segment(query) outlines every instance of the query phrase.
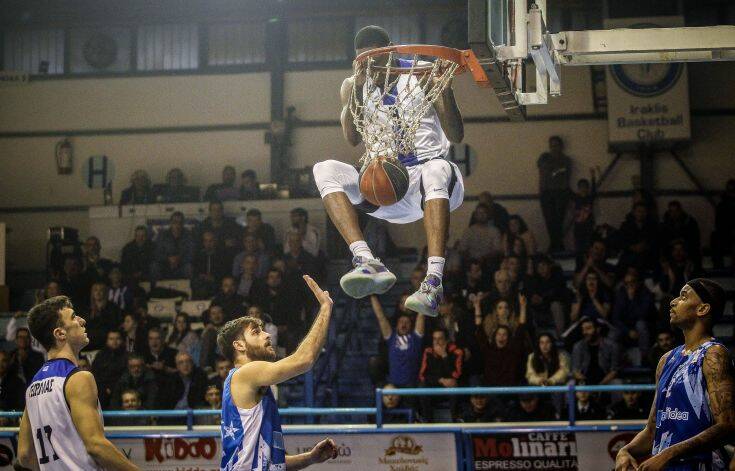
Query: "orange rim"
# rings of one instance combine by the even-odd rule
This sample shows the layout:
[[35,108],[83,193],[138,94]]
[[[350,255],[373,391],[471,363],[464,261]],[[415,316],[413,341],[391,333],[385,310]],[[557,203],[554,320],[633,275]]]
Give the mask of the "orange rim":
[[[413,44],[411,45],[397,45],[378,48],[363,52],[355,58],[355,62],[363,62],[369,58],[390,53],[405,54],[410,54],[434,57],[453,62],[459,65],[454,75],[459,75],[469,70],[478,85],[482,87],[489,87],[490,83],[476,56],[472,50],[461,50],[443,46],[429,45]],[[403,67],[391,67],[391,71],[400,74],[406,74],[411,73],[416,75],[420,75],[428,72],[432,69],[432,65],[425,66]],[[375,66],[384,70],[386,67]]]

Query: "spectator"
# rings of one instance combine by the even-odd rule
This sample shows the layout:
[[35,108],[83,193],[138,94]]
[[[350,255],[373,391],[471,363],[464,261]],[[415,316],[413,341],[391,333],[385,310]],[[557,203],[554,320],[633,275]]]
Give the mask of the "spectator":
[[219,330],[225,323],[224,316],[224,312],[221,306],[217,305],[210,305],[209,312],[209,320],[204,329],[201,336],[201,347],[198,365],[205,370],[213,370],[215,365],[215,359],[217,355],[217,337]]
[[108,332],[105,345],[96,355],[92,366],[92,372],[97,384],[99,400],[102,408],[107,409],[115,385],[127,367],[127,353],[124,347],[121,333],[116,330]]
[[200,406],[201,409],[213,411],[218,411],[209,415],[195,417],[195,424],[200,425],[220,425],[221,421],[220,413],[222,408],[222,390],[215,384],[208,384],[205,391],[204,404]]
[[239,244],[242,238],[243,228],[235,222],[233,218],[225,216],[222,202],[218,201],[210,201],[209,206],[209,215],[203,222],[201,228],[201,232],[211,231],[215,236],[220,245],[219,249],[224,249],[225,252],[231,253]]
[[257,261],[257,270],[255,274],[256,278],[264,278],[271,265],[269,256],[262,247],[263,243],[252,234],[244,234],[242,238],[242,250],[234,257],[232,267],[232,274],[237,280],[241,276],[243,268],[243,260],[245,256],[250,255],[254,256]]
[[572,356],[572,369],[574,377],[577,381],[584,381],[588,384],[608,384],[617,377],[619,366],[619,355],[617,345],[600,335],[598,324],[593,319],[585,318],[581,322],[583,338],[574,345]]
[[500,265],[500,269],[507,270],[511,277],[511,283],[520,289],[524,285],[526,272],[526,266],[524,262],[522,262],[521,257],[514,254],[511,254],[504,257]]
[[193,277],[191,281],[192,295],[194,299],[206,299],[210,298],[215,294],[217,287],[221,282],[221,278],[228,274],[229,270],[229,264],[223,250],[219,247],[216,234],[211,229],[207,229],[202,232],[201,237],[202,246],[196,252],[193,259]]
[[[695,261],[686,250],[686,244],[681,239],[672,241],[668,257],[664,258],[661,263],[661,275],[659,275],[659,284],[662,291],[670,297],[677,297],[680,290],[687,281],[704,275],[697,265]],[[668,314],[668,306],[666,306],[666,311]]]
[[[18,329],[24,328],[28,329],[28,322],[27,313],[23,311],[17,311],[8,322],[6,329],[5,340],[8,342],[15,342],[16,336]],[[43,347],[35,338],[31,336],[31,349],[41,354],[45,359],[46,351]],[[50,282],[47,286],[50,286],[56,283]],[[52,297],[59,295],[55,294]],[[46,290],[49,294],[50,291]],[[43,301],[42,299],[37,302]]]
[[254,238],[262,243],[262,249],[268,254],[273,254],[275,247],[275,231],[271,225],[263,222],[260,210],[256,209],[250,209],[246,214],[246,220],[247,224],[244,230],[246,235],[252,235]]
[[570,373],[570,361],[566,352],[558,350],[551,335],[547,334],[540,334],[533,353],[529,354],[526,369],[526,378],[529,385],[534,386],[551,386],[562,385],[566,383]]
[[638,420],[647,418],[649,412],[641,400],[641,391],[624,391],[622,394],[622,399],[611,405],[608,412],[607,419],[610,420]]
[[637,268],[640,273],[646,273],[654,268],[657,257],[658,228],[656,222],[650,219],[645,203],[636,203],[633,209],[631,217],[626,218],[620,229],[620,237],[623,250],[618,265],[618,269],[620,273],[631,266]]
[[134,234],[134,239],[126,244],[123,248],[121,256],[121,269],[124,276],[135,283],[149,278],[150,270],[150,265],[154,252],[154,245],[149,238],[148,234],[148,230],[146,226],[141,225],[136,227]]
[[302,208],[296,208],[290,211],[291,226],[286,231],[284,238],[284,254],[288,255],[292,253],[289,241],[290,234],[297,233],[301,235],[303,248],[308,253],[315,257],[319,256],[320,244],[320,235],[316,227],[309,223],[309,219],[308,212]]
[[[220,291],[212,298],[212,304],[218,305],[222,307],[225,317],[226,322],[236,318],[242,316],[245,310],[244,304],[245,302],[245,298],[238,294],[236,280],[230,276],[224,276],[221,281],[220,286]],[[205,316],[204,321],[208,322]]]
[[128,286],[123,284],[122,273],[118,267],[113,267],[109,274],[110,286],[108,290],[108,301],[118,306],[119,309],[123,311],[132,307],[133,301],[133,294],[132,289]]
[[155,197],[157,202],[168,203],[179,203],[199,201],[199,188],[185,185],[187,182],[184,173],[178,168],[173,168],[166,174],[166,183],[162,185],[155,185],[153,191]]
[[191,355],[181,350],[176,356],[176,367],[177,371],[172,378],[171,391],[167,396],[171,398],[172,402],[169,406],[175,409],[181,409],[198,408],[204,405],[204,398],[207,385],[207,378],[205,373],[199,368],[195,366]]
[[[512,254],[519,255],[523,254],[527,257],[532,258],[537,254],[537,244],[534,236],[523,219],[520,215],[515,214],[509,217],[508,224],[508,230],[503,239],[504,254],[508,255]],[[523,249],[519,251],[514,246],[514,241],[519,239],[522,241]]]
[[466,300],[465,308],[470,309],[473,307],[470,297],[473,295],[478,295],[479,293],[489,291],[490,287],[488,280],[484,275],[484,273],[481,262],[476,259],[470,259],[467,264],[467,270],[460,284],[460,289],[461,297]]
[[271,317],[266,313],[264,313],[261,307],[257,305],[251,305],[248,309],[246,315],[260,320],[263,322],[263,330],[270,335],[270,343],[274,348],[278,346],[278,329],[272,321]]
[[579,259],[578,264],[574,277],[574,285],[578,290],[584,282],[588,273],[593,272],[597,274],[599,279],[606,288],[613,289],[616,279],[615,275],[616,269],[613,265],[607,262],[607,246],[605,242],[601,240],[595,240],[588,250],[583,265]]
[[413,329],[410,315],[398,314],[395,321],[395,329],[391,327],[377,295],[372,295],[370,299],[373,310],[379,325],[382,337],[387,342],[388,352],[388,382],[399,388],[406,387],[414,387],[417,383],[420,366],[422,339],[424,334],[425,320],[424,315],[418,314]]
[[651,320],[656,317],[656,310],[654,296],[650,291],[641,281],[638,274],[633,268],[624,275],[623,284],[618,290],[615,297],[612,321],[620,333],[623,346],[638,349],[637,361],[632,363],[636,366],[641,366],[641,356],[646,354],[651,342],[648,325]]
[[[643,204],[647,210],[648,218],[657,226],[659,221],[658,214],[658,210],[655,197],[647,190],[638,188],[633,191],[631,208],[634,208],[636,204]],[[633,218],[633,209],[626,214],[626,219],[630,219]]]
[[655,371],[662,356],[673,349],[675,346],[675,340],[673,332],[668,328],[658,332],[656,338],[656,342],[648,353],[648,366]]
[[208,187],[204,195],[203,201],[229,201],[239,199],[239,188],[235,185],[236,181],[236,172],[234,167],[228,165],[223,168],[222,173],[222,182],[217,184],[213,184]]
[[[486,205],[489,210],[489,214],[488,223],[496,227],[502,234],[508,231],[508,224],[509,214],[505,207],[495,201],[492,194],[488,191],[483,191],[478,196],[478,203]],[[469,224],[472,225],[472,220]]]
[[546,329],[553,328],[559,338],[566,327],[566,308],[569,302],[569,292],[560,267],[554,264],[553,260],[543,255],[537,262],[535,273],[525,283],[526,293],[529,299],[529,314],[535,329]]
[[61,295],[62,295],[61,287],[57,280],[49,280],[45,285],[43,289],[38,291],[36,297],[36,303],[39,303],[47,299]]
[[522,394],[505,415],[505,421],[514,422],[533,422],[554,420],[555,416],[553,412],[554,409],[541,401],[538,395],[534,394]]
[[[0,350],[0,410],[5,411],[23,411],[25,406],[25,397],[26,383],[11,369],[11,356],[7,351]],[[3,423],[3,419],[0,419],[0,425],[5,426],[9,425],[9,422]]]
[[[428,387],[432,388],[443,387],[457,387],[462,374],[463,358],[463,350],[454,343],[448,341],[446,332],[442,328],[437,328],[432,331],[432,345],[424,350],[418,377],[419,381],[419,387]],[[422,417],[427,421],[432,421],[434,408],[437,401],[429,396],[421,396]],[[458,415],[456,396],[449,396],[450,409],[454,418]]]
[[498,326],[503,326],[507,327],[511,336],[511,341],[520,343],[525,348],[529,347],[528,333],[525,327],[527,314],[527,301],[524,295],[518,295],[520,309],[517,313],[512,305],[503,299],[498,300],[490,313],[483,316],[481,310],[481,300],[475,299],[475,320],[480,322],[486,337],[490,338],[496,330]]
[[124,335],[123,340],[124,350],[128,353],[135,353],[142,355],[147,351],[147,334],[145,326],[140,323],[138,313],[130,312],[123,316],[122,330]]
[[139,394],[144,409],[156,409],[159,404],[159,391],[162,392],[158,381],[154,373],[146,366],[142,357],[138,355],[129,355],[127,362],[127,371],[122,374],[114,388],[109,407],[113,410],[120,410],[122,403],[122,392],[131,389],[136,390]]
[[512,341],[510,329],[504,325],[499,325],[491,337],[487,335],[476,318],[477,327],[476,332],[481,353],[481,357],[484,361],[483,368],[484,385],[489,386],[516,386],[521,384],[524,374],[524,363],[525,353],[520,342]]
[[91,288],[91,292],[89,300],[89,313],[86,320],[86,328],[90,342],[85,349],[89,350],[96,350],[102,348],[106,341],[107,333],[120,327],[122,320],[120,310],[115,304],[108,302],[108,287],[104,282],[100,281],[94,283]]
[[94,236],[90,236],[86,240],[82,247],[83,254],[82,263],[82,277],[87,280],[88,286],[97,281],[102,281],[107,282],[110,271],[113,267],[113,261],[100,257],[101,249],[101,244],[98,238]]
[[[584,391],[575,391],[575,420],[601,420],[605,419],[605,414],[601,407],[599,406],[598,401],[592,399],[591,393]],[[561,414],[561,418],[565,420],[569,420],[568,408],[564,408]]]
[[595,170],[591,167],[590,172],[591,180],[579,179],[577,183],[577,191],[573,197],[573,205],[574,209],[573,222],[573,230],[575,249],[575,253],[582,254],[586,252],[591,244],[595,229],[594,201],[596,197],[596,179]]
[[168,346],[182,352],[188,353],[191,358],[199,359],[201,345],[199,336],[196,332],[192,331],[189,316],[184,312],[180,312],[175,317],[173,329],[168,338],[167,342]]
[[570,194],[569,181],[572,163],[570,158],[564,154],[564,144],[560,136],[550,136],[549,141],[549,151],[541,154],[537,162],[539,173],[539,190],[541,207],[549,236],[550,242],[549,252],[556,252],[563,251],[563,225]]
[[287,237],[287,244],[288,250],[284,255],[284,259],[289,273],[301,275],[308,274],[311,276],[320,283],[324,278],[322,267],[317,258],[308,251],[304,245],[304,241],[300,232],[294,231],[290,231]]
[[174,372],[176,367],[175,358],[177,350],[166,345],[163,341],[163,337],[161,331],[158,327],[153,327],[148,331],[147,338],[148,348],[144,359],[147,366],[155,373],[160,376]]
[[281,345],[288,351],[296,347],[296,343],[299,339],[297,330],[301,328],[300,319],[304,305],[304,301],[293,289],[288,287],[283,281],[283,275],[278,269],[272,268],[267,275],[264,286],[259,284],[259,289],[251,294],[250,299],[251,303],[259,306],[271,316],[273,322],[277,327]]
[[122,191],[119,203],[121,205],[149,204],[154,202],[153,192],[152,191],[150,178],[147,172],[141,169],[134,171],[130,178],[130,186]]
[[695,218],[684,211],[680,202],[675,199],[668,204],[668,209],[663,217],[660,233],[662,237],[661,242],[661,246],[665,247],[670,245],[674,240],[682,240],[687,252],[693,259],[698,268],[701,264],[701,243],[699,226]]
[[241,175],[241,181],[239,195],[239,200],[257,200],[262,197],[256,171],[250,169],[244,170]]
[[464,350],[464,356],[463,360],[466,362],[470,355],[468,350],[475,342],[473,316],[463,309],[459,299],[452,295],[446,295],[441,301],[438,308],[439,316],[430,320],[431,330],[438,329],[443,329],[447,337],[447,340],[454,343],[460,348]]
[[518,298],[518,293],[516,288],[513,284],[511,275],[507,270],[501,269],[494,272],[494,285],[490,293],[483,297],[483,296],[478,295],[481,299],[482,304],[481,305],[483,312],[487,312],[493,309],[499,300],[505,300],[510,306],[511,304],[517,313],[516,305]]
[[731,266],[735,268],[735,220],[732,216],[735,212],[735,179],[731,179],[727,181],[725,192],[722,193],[720,201],[716,206],[715,215],[715,227],[711,237],[712,259],[714,268],[720,269],[724,267],[724,256],[729,255],[731,259]]
[[612,298],[605,287],[600,285],[599,275],[593,271],[588,271],[586,276],[584,285],[578,290],[575,301],[573,302],[570,317],[573,322],[585,317],[595,320],[600,318],[609,323],[610,319]]
[[488,395],[471,395],[469,402],[465,407],[462,416],[462,422],[467,423],[497,422],[502,420],[500,410],[492,408]]
[[263,289],[263,280],[256,275],[259,271],[259,265],[258,258],[252,254],[248,254],[241,258],[241,268],[239,272],[237,284],[237,294],[247,299],[253,293]]
[[215,362],[216,370],[216,374],[212,380],[210,380],[209,384],[215,384],[222,392],[224,382],[226,379],[233,366],[232,362],[230,360],[223,357],[218,357]]
[[[140,393],[134,389],[129,389],[121,392],[121,407],[123,411],[140,411],[142,404]],[[142,416],[137,416],[133,417],[115,417],[110,420],[110,425],[137,427],[151,425],[148,417]]]
[[[401,408],[402,404],[402,396],[391,394],[382,394],[383,412],[383,423],[405,423],[407,418],[405,414],[398,413],[397,410]],[[388,383],[382,386],[382,390],[390,390],[397,389],[395,385]]]
[[487,206],[478,204],[472,215],[473,224],[466,228],[459,240],[458,249],[464,260],[468,260],[470,257],[480,259],[485,266],[492,266],[497,263],[502,254],[502,244],[501,233],[496,227],[489,225],[489,210]]
[[181,212],[177,211],[171,215],[169,228],[161,232],[156,240],[154,256],[154,262],[151,268],[151,276],[153,282],[163,279],[190,279],[192,272],[192,259],[194,242],[190,231],[184,227],[184,216]]
[[59,283],[61,287],[62,293],[69,297],[74,305],[79,307],[88,305],[89,286],[86,280],[82,275],[81,261],[75,255],[69,254],[64,257],[63,269],[60,275]]

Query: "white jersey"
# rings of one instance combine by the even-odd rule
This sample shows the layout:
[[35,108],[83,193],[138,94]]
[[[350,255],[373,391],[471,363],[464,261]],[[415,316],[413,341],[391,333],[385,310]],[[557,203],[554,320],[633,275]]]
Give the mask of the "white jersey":
[[47,361],[37,373],[26,391],[26,410],[30,422],[38,464],[42,471],[102,470],[85,450],[84,444],[72,420],[64,390],[67,379],[79,370],[70,360],[61,358]]
[[[381,125],[367,127],[366,132],[379,132],[380,128],[388,124],[391,118],[384,105],[392,105],[398,99],[399,104],[396,111],[401,116],[410,116],[413,110],[419,108],[424,99],[423,92],[420,87],[416,85],[417,80],[415,76],[408,74],[401,74],[394,88],[381,99],[381,91],[375,88],[369,96],[369,82],[365,83],[363,90],[364,102],[364,113],[372,116],[366,121],[377,121]],[[446,158],[451,145],[441,126],[439,118],[434,107],[430,106],[428,110],[422,117],[414,138],[415,152],[410,155],[399,155],[399,160],[407,167],[415,165],[434,158]],[[401,67],[410,67],[412,61],[401,59],[397,59]],[[381,149],[366,149],[368,155],[375,158]]]

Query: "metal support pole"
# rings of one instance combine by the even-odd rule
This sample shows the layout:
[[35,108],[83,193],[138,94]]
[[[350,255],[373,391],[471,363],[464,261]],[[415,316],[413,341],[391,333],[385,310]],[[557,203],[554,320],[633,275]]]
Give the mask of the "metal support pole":
[[571,426],[575,425],[576,407],[575,387],[575,383],[569,382],[568,389],[566,394],[567,398],[568,415],[569,425]]
[[193,431],[194,417],[193,410],[191,409],[187,409],[187,430],[191,431],[192,429]]
[[702,194],[710,203],[713,207],[716,207],[716,202],[714,198],[709,194],[695,175],[691,171],[686,164],[674,149],[671,149],[671,154],[674,158],[677,163],[692,182],[696,187]]
[[383,404],[382,403],[382,394],[383,390],[380,388],[376,388],[375,393],[375,397],[376,417],[375,422],[376,420],[376,428],[382,428],[383,423],[382,408]]

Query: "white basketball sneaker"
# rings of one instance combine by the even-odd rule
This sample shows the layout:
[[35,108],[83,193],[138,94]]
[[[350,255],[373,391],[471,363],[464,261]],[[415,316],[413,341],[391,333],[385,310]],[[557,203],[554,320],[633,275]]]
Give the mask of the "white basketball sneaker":
[[396,281],[396,276],[388,270],[382,262],[378,259],[369,259],[365,257],[355,256],[352,261],[354,268],[343,276],[340,280],[340,284],[344,292],[350,296],[357,299],[365,297],[372,294],[382,294],[386,292],[393,286]]
[[435,275],[431,274],[426,276],[419,289],[407,298],[405,304],[405,308],[430,317],[434,317],[438,316],[438,306],[442,299],[443,295],[443,288],[441,279]]

